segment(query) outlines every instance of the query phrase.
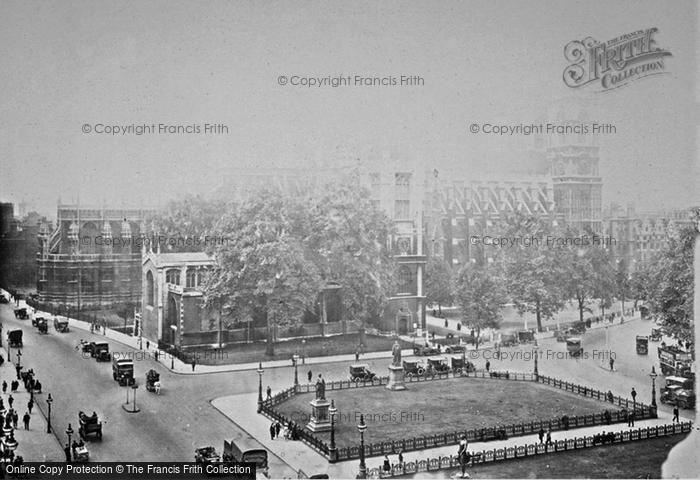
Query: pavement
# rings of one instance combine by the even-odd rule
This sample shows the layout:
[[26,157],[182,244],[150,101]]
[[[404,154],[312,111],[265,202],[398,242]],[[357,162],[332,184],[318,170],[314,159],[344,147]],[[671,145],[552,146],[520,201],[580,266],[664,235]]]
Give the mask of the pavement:
[[[288,476],[294,472],[303,471],[307,476],[326,473],[332,478],[355,478],[358,472],[359,459],[331,464],[321,455],[301,441],[290,441],[282,439],[270,439],[269,431],[270,419],[261,414],[257,414],[257,394],[240,394],[213,399],[212,405],[238,426],[252,436],[270,452],[283,461],[287,466],[281,472],[271,466],[270,471],[272,478],[295,478]],[[644,427],[671,424],[672,415],[660,412],[659,418],[635,422],[635,428],[629,427],[624,423],[618,424],[572,429],[568,431],[557,431],[552,433],[552,440],[557,441],[577,437],[590,436],[603,432],[619,432]],[[506,440],[470,443],[469,450],[473,452],[525,445],[539,442],[538,434],[514,437]],[[403,453],[405,462],[423,460],[443,456],[456,455],[458,445]],[[382,467],[383,457],[373,457],[366,460],[367,469]],[[390,461],[397,462],[396,456],[391,455]]]
[[[29,430],[24,430],[23,417],[28,408],[30,396],[26,391],[21,380],[19,389],[13,393],[10,389],[11,381],[16,379],[16,372],[13,362],[5,360],[0,369],[0,383],[5,380],[8,385],[7,394],[0,395],[4,403],[5,408],[9,409],[9,395],[13,396],[13,407],[17,412],[19,416],[18,428],[15,432],[15,438],[19,444],[14,455],[22,456],[25,462],[65,462],[65,454],[54,433],[47,433],[47,422],[43,412],[38,407],[37,401],[30,415]],[[3,351],[3,355],[5,358],[7,352]],[[37,397],[44,394],[36,394]]]

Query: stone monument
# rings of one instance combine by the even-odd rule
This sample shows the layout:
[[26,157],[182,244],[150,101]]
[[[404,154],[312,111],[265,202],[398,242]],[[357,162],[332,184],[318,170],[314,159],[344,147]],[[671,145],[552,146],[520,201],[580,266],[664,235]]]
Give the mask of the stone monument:
[[392,354],[393,356],[392,363],[389,367],[389,381],[385,388],[390,390],[397,391],[406,389],[404,382],[404,371],[401,358],[401,348],[397,339],[392,348]]
[[331,429],[331,423],[329,413],[329,409],[331,404],[325,397],[325,381],[319,373],[319,375],[315,387],[315,398],[310,402],[311,408],[311,413],[310,420],[306,427],[313,432],[327,431]]

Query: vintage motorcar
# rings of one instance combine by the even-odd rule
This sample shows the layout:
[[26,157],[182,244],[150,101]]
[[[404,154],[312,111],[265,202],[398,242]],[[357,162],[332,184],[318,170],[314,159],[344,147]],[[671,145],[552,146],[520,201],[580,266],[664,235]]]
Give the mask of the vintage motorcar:
[[220,463],[221,459],[220,455],[216,451],[216,449],[212,446],[206,446],[195,449],[195,463]]
[[103,361],[110,361],[111,357],[109,350],[109,344],[106,342],[90,342],[90,350],[91,356],[97,360],[98,362]]
[[512,333],[505,333],[501,335],[500,346],[503,347],[508,347],[516,345],[518,343],[516,334]]
[[413,348],[413,354],[419,356],[425,356],[438,355],[441,353],[438,348],[427,345],[422,346],[420,345],[415,345]]
[[349,366],[349,376],[351,381],[360,382],[372,381],[377,375],[369,370],[369,365],[365,364],[354,364]]
[[36,319],[36,326],[38,330],[38,332],[44,334],[48,334],[48,323],[46,319],[42,317],[40,317]]
[[100,422],[96,412],[89,416],[82,411],[78,413],[79,421],[79,434],[81,438],[86,439],[90,436],[100,439],[102,438],[102,422]]
[[152,369],[147,372],[146,377],[146,390],[150,392],[156,392],[156,384],[160,382],[160,374]]
[[663,332],[661,328],[652,328],[650,337],[648,338],[652,341],[661,341],[663,334]]
[[465,361],[465,358],[461,356],[451,356],[450,359],[452,371],[457,375],[464,373],[468,373],[476,371],[475,365],[469,361]]
[[450,372],[451,369],[447,362],[447,359],[444,357],[432,357],[428,359],[428,369],[432,372],[439,374],[444,374]]
[[67,319],[59,320],[61,319],[55,318],[54,319],[54,326],[55,330],[62,333],[66,333],[69,332],[69,323]]
[[444,353],[448,354],[461,353],[466,351],[466,346],[461,344],[456,344],[452,345],[445,346]]
[[89,452],[87,448],[84,444],[80,444],[75,441],[73,446],[72,444],[72,449],[73,461],[81,463],[89,462]]
[[26,308],[20,308],[14,310],[14,314],[16,318],[21,319],[28,319],[29,317],[28,313]]
[[405,360],[401,363],[403,363],[403,367],[405,376],[411,377],[416,376],[421,376],[425,374],[425,369],[419,361],[411,361]]

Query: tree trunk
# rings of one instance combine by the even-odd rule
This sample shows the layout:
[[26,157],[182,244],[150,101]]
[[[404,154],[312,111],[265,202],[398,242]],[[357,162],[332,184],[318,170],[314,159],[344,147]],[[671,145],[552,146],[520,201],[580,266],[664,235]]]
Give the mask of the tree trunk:
[[263,311],[264,312],[267,328],[266,351],[266,356],[274,356],[273,328],[274,326],[271,321],[270,314],[269,316],[269,311],[266,305]]
[[540,303],[538,300],[536,303],[536,312],[537,326],[538,332],[542,332],[543,330],[542,326],[541,311]]
[[441,305],[442,304],[438,303],[438,312],[440,317],[442,317],[442,314]]
[[602,312],[601,316],[603,320],[604,322],[605,320],[605,306],[604,302],[601,302],[601,312]]
[[577,299],[579,307],[579,313],[580,321],[583,322],[584,320],[583,316],[584,314],[584,303],[585,299],[582,299],[577,297]]
[[475,345],[476,345],[475,349],[478,350],[480,337],[480,333],[481,327],[479,326],[477,326],[476,336],[475,341]]

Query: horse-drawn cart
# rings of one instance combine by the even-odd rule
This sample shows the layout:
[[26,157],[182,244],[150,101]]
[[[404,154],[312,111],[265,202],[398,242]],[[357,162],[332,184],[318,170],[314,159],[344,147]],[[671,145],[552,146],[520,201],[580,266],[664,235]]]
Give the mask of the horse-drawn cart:
[[79,434],[82,439],[88,439],[91,435],[98,439],[102,439],[102,423],[95,412],[90,416],[81,411],[78,415],[79,419]]

